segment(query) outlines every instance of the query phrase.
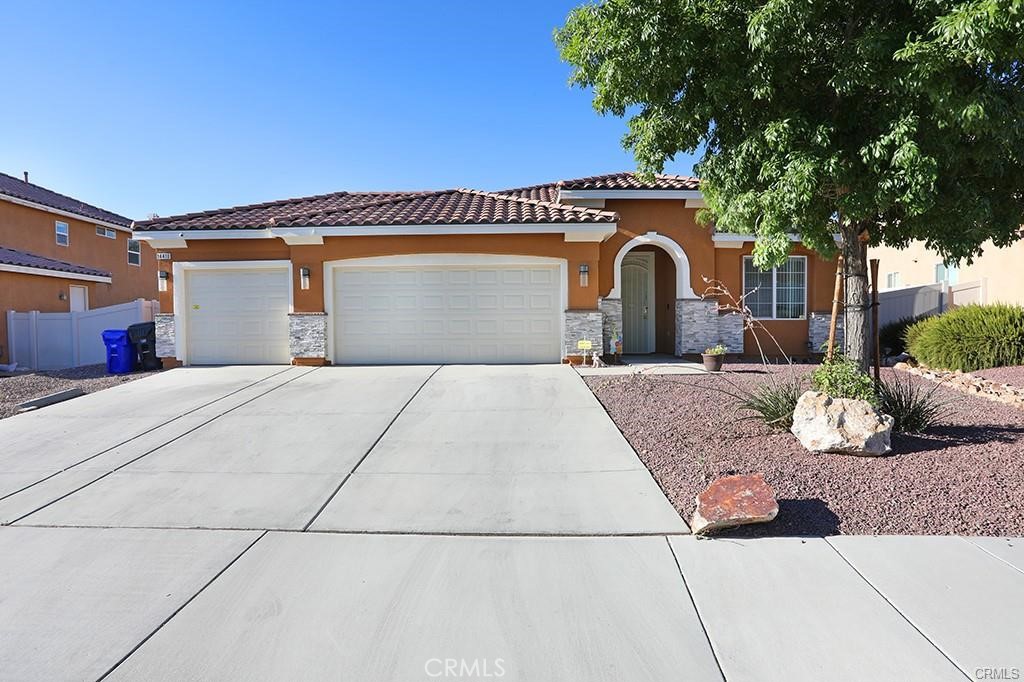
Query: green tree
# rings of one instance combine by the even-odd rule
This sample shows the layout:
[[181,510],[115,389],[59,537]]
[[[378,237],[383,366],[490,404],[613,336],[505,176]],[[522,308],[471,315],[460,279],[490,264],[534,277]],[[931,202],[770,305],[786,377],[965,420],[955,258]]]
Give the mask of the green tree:
[[829,257],[837,251],[833,235],[839,233],[846,265],[847,353],[863,365],[867,364],[867,244],[902,246],[919,239],[951,261],[970,261],[987,239],[1002,247],[1019,238],[1024,215],[1024,0],[611,0],[574,9],[554,37],[564,60],[573,67],[571,83],[591,90],[596,111],[629,118],[623,145],[632,150],[641,173],[659,172],[677,152],[704,151],[696,168],[708,208],[700,217],[720,230],[756,234],[755,261],[762,268],[780,263],[792,247],[786,233],[798,233],[806,245]]

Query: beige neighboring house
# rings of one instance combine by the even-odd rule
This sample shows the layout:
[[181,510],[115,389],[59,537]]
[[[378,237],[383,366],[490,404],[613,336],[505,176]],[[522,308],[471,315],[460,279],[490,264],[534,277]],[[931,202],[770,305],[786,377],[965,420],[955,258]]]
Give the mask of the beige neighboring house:
[[882,292],[928,285],[947,285],[952,298],[951,304],[1007,302],[1024,305],[1024,238],[1008,247],[998,248],[989,243],[983,247],[983,253],[970,264],[945,263],[938,253],[925,247],[922,242],[915,242],[905,249],[900,250],[889,247],[872,248],[868,257],[880,259],[880,288]]

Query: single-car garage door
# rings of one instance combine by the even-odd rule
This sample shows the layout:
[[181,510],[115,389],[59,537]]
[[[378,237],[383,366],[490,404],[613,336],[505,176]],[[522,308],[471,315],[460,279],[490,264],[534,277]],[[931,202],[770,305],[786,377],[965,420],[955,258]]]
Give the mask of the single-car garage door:
[[190,364],[277,364],[290,362],[288,331],[289,293],[288,269],[280,268],[244,270],[194,270],[188,272],[187,331],[187,359]]
[[334,361],[340,364],[407,363],[540,363],[559,362],[561,355],[561,300],[560,269],[557,264],[447,265],[384,266],[336,266],[333,287]]

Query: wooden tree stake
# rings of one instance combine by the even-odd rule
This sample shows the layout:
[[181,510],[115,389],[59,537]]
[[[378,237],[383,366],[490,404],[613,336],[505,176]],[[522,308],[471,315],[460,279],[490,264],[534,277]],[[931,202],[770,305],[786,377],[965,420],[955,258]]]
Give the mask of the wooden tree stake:
[[871,274],[872,298],[872,324],[874,347],[874,374],[876,382],[880,382],[880,365],[881,361],[880,348],[879,307],[879,259],[872,259],[869,261]]
[[837,265],[834,292],[831,315],[826,359],[830,360],[833,358],[840,301],[842,291],[844,268],[844,260],[841,254],[837,257]]

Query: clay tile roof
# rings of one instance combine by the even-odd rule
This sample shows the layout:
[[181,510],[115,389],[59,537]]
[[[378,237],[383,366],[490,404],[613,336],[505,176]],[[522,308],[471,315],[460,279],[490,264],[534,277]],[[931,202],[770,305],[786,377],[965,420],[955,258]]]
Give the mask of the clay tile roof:
[[0,246],[0,264],[43,269],[69,273],[105,277],[110,277],[111,273],[107,271],[50,258],[18,250]]
[[610,223],[618,219],[615,213],[520,197],[460,188],[440,191],[348,193],[343,192],[157,219],[136,223],[135,229],[142,231],[168,231],[206,229],[248,229],[275,227],[326,226],[518,224],[527,223]]
[[500,193],[554,202],[557,198],[559,189],[582,190],[699,190],[699,179],[687,176],[664,174],[657,174],[652,182],[643,181],[633,172],[616,173],[580,178],[505,190]]
[[62,211],[80,216],[88,220],[97,220],[127,227],[131,224],[131,219],[85,203],[67,196],[0,172],[0,198],[4,195],[42,205]]

